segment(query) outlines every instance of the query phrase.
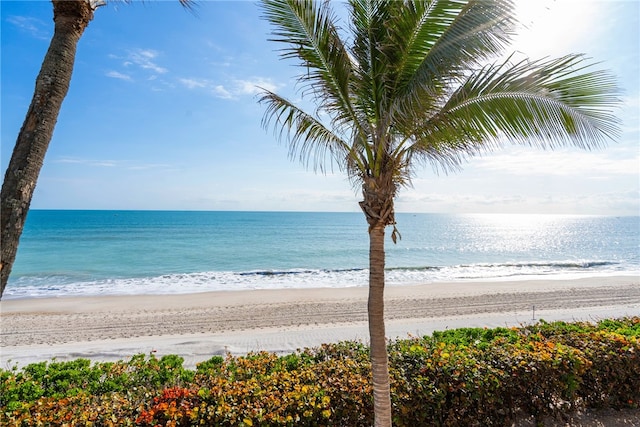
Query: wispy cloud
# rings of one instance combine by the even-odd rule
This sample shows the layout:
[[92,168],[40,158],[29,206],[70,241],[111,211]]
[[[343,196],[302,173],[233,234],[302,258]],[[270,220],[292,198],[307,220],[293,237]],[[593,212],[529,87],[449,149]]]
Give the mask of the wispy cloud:
[[108,71],[108,72],[104,74],[108,77],[119,79],[127,81],[131,81],[133,80],[131,76],[126,74],[121,73],[117,71]]
[[429,212],[488,213],[545,213],[635,215],[640,207],[640,200],[637,191],[616,191],[587,194],[559,194],[527,195],[503,193],[491,193],[491,189],[486,193],[424,193],[413,189],[409,189],[400,194],[396,202],[397,210],[408,212]]
[[224,86],[220,85],[216,85],[213,89],[212,92],[214,95],[220,98],[226,99],[230,99],[234,98],[233,94],[227,90]]
[[211,86],[211,82],[210,81],[205,79],[187,78],[179,78],[178,81],[189,89],[206,88]]
[[414,189],[406,189],[397,197],[397,203],[401,205],[419,205],[423,204],[429,206],[476,205],[517,204],[522,203],[525,199],[522,195],[506,194],[496,195],[492,194],[446,193],[423,193]]
[[251,95],[255,95],[261,92],[261,88],[274,92],[277,88],[276,84],[275,84],[269,79],[258,77],[248,80],[236,80],[234,84],[240,94]]
[[14,15],[6,17],[6,22],[15,26],[21,30],[25,32],[29,33],[35,38],[42,40],[46,40],[50,39],[51,32],[48,25],[42,21],[38,19],[31,17],[19,16]]
[[76,165],[93,167],[114,168],[118,168],[135,171],[138,170],[165,169],[174,167],[168,164],[152,163],[138,163],[127,160],[96,159],[88,159],[72,157],[63,157],[53,160],[53,163]]
[[52,162],[57,163],[72,164],[93,166],[98,167],[115,167],[119,162],[112,160],[94,160],[77,158],[67,157],[56,159]]
[[588,177],[605,174],[618,175],[638,174],[639,158],[635,156],[619,159],[609,157],[600,152],[547,152],[516,150],[515,152],[494,154],[486,157],[475,159],[472,163],[478,168],[490,170],[494,172],[502,172],[517,175],[540,175],[563,176],[583,174]]
[[261,88],[273,91],[277,90],[277,85],[273,83],[270,79],[259,77],[248,79],[234,79],[224,85],[209,79],[197,78],[180,78],[179,81],[185,87],[192,90],[200,89],[208,91],[213,95],[219,98],[226,99],[236,99],[243,96],[252,96],[260,93]]
[[158,65],[154,60],[159,56],[159,52],[149,49],[136,49],[131,51],[130,51],[124,64],[126,66],[134,65],[146,70],[150,70],[156,73],[160,74],[164,74],[168,72],[168,69]]
[[106,76],[127,81],[131,81],[135,80],[140,81],[144,80],[151,81],[158,79],[158,75],[162,75],[168,73],[168,69],[158,64],[158,59],[161,55],[160,52],[150,49],[143,49],[139,48],[130,50],[124,55],[109,54],[109,58],[120,62],[123,69],[119,70],[112,70],[106,73]]
[[138,171],[148,170],[161,169],[171,169],[175,168],[172,165],[160,163],[149,163],[147,164],[139,164],[126,166],[127,170]]

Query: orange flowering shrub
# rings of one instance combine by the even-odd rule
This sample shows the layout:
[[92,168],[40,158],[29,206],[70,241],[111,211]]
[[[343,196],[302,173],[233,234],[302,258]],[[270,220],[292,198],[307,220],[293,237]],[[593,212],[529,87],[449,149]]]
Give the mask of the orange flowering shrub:
[[193,409],[194,403],[199,403],[193,401],[194,394],[192,390],[178,387],[173,387],[162,390],[161,395],[154,397],[150,408],[141,410],[139,415],[136,419],[136,423],[143,426],[148,425],[154,426],[156,425],[173,426],[186,426],[191,425],[192,418],[196,413]]

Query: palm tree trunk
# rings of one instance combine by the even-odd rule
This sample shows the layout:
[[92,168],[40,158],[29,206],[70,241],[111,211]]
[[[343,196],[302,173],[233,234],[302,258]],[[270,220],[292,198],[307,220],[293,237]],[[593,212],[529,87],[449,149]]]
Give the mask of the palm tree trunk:
[[24,122],[17,139],[11,159],[6,171],[0,195],[0,240],[1,244],[0,259],[0,299],[4,291],[16,256],[19,240],[22,233],[33,194],[63,101],[68,91],[73,69],[78,41],[89,23],[93,18],[93,9],[87,0],[52,0],[54,12],[55,30],[36,82],[34,94]]
[[392,415],[390,393],[390,384],[384,320],[385,253],[384,248],[385,227],[381,222],[369,229],[370,248],[369,258],[370,262],[368,316],[370,339],[370,352],[371,358],[374,401],[375,427],[390,427],[392,423]]

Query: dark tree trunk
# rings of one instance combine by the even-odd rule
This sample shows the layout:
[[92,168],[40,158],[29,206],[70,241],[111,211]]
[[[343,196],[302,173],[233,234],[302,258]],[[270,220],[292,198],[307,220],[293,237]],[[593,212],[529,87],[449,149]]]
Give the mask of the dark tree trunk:
[[24,122],[18,136],[11,159],[6,171],[0,196],[0,246],[0,299],[4,291],[15,259],[18,246],[36,184],[54,129],[62,103],[68,91],[73,69],[78,41],[89,23],[93,18],[93,10],[87,0],[53,0],[55,30],[36,82],[34,94]]

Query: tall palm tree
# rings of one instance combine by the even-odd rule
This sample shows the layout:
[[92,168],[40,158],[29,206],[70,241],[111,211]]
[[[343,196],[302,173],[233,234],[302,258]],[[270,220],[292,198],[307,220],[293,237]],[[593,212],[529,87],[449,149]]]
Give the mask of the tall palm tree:
[[[105,0],[52,0],[53,8],[54,33],[36,81],[34,94],[7,168],[0,195],[0,299],[4,291],[14,262],[24,225],[35,188],[63,101],[68,91],[72,75],[78,43],[84,31],[93,18],[95,9],[105,4]],[[179,0],[186,7],[191,7],[191,0]]]
[[509,42],[515,28],[514,6],[510,0],[429,0],[425,1],[367,0],[348,0],[349,28],[340,28],[336,13],[329,1],[299,0],[261,0],[264,17],[272,26],[272,40],[281,44],[283,58],[297,60],[304,70],[297,79],[302,97],[312,100],[318,109],[309,112],[273,92],[265,90],[259,101],[266,106],[263,123],[266,128],[273,127],[278,137],[288,141],[291,155],[321,171],[333,165],[346,172],[356,186],[362,189],[361,208],[368,224],[370,268],[368,306],[375,426],[390,426],[392,419],[384,318],[385,255],[384,248],[385,228],[392,225],[391,239],[395,242],[399,236],[394,215],[394,200],[400,189],[410,184],[415,167],[428,163],[446,171],[456,170],[467,157],[509,143],[519,143],[545,148],[573,145],[584,148],[602,145],[619,134],[619,123],[612,111],[618,102],[615,79],[606,72],[592,70],[581,55],[570,55],[557,59],[494,62]]

